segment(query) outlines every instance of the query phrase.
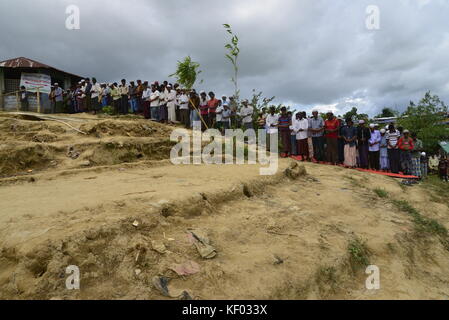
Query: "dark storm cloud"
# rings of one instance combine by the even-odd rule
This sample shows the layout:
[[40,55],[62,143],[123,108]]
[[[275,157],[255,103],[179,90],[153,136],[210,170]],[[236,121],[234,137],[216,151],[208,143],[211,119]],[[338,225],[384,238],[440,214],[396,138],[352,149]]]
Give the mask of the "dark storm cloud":
[[[385,105],[402,109],[411,100],[417,100],[429,89],[449,102],[449,67],[447,60],[449,49],[449,4],[444,0],[352,1],[303,1],[289,0],[207,1],[203,0],[141,1],[95,1],[5,0],[0,2],[0,59],[25,56],[77,74],[98,77],[102,82],[122,79],[162,80],[175,70],[177,60],[189,55],[201,64],[203,82],[198,89],[213,89],[218,94],[232,94],[233,87],[230,81],[232,69],[224,57],[224,44],[227,36],[222,27],[222,23],[230,23],[240,38],[242,51],[240,59],[240,84],[243,96],[250,96],[252,89],[263,91],[266,96],[277,96],[276,101],[310,110],[314,106],[324,109],[334,109],[341,113],[353,106],[373,115]],[[81,29],[73,31],[65,29],[65,7],[72,3],[81,9]],[[370,31],[365,26],[367,5],[379,5],[381,15],[380,30]]]

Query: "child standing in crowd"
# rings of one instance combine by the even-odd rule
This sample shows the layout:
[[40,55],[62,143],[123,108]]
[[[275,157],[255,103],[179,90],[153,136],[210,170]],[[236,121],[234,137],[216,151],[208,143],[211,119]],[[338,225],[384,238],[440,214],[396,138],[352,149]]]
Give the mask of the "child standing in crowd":
[[438,169],[440,178],[444,181],[448,182],[448,169],[449,163],[446,155],[442,155],[439,162]]

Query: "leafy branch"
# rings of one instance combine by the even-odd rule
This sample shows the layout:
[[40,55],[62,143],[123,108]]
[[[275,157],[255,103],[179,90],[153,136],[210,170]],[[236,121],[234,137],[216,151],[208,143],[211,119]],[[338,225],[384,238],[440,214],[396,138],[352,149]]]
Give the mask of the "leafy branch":
[[196,82],[198,75],[202,73],[200,69],[200,64],[196,62],[192,61],[191,57],[187,56],[183,61],[178,61],[177,65],[177,69],[175,73],[168,76],[171,77],[175,77],[178,83],[182,85],[185,89],[191,90]]
[[224,46],[229,51],[225,55],[228,60],[232,63],[234,74],[233,78],[231,80],[234,85],[235,89],[235,93],[234,95],[237,102],[239,99],[240,91],[238,87],[238,70],[239,72],[238,63],[238,59],[240,51],[238,46],[239,42],[239,38],[234,34],[230,25],[228,24],[222,24],[226,30],[231,36],[231,41]]

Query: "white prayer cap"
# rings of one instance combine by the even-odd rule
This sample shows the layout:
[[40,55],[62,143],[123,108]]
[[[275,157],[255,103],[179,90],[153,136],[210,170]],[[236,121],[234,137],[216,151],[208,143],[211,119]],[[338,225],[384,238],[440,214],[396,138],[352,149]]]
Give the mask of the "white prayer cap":
[[359,124],[365,124],[365,121],[363,120],[359,120]]
[[424,152],[423,151],[421,155],[424,157],[426,156],[426,153]]
[[313,112],[311,113],[319,112],[319,111],[315,109],[311,111]]
[[370,128],[375,128],[375,124],[370,124]]
[[203,90],[199,92],[201,93],[199,94],[203,94],[207,93]]
[[406,129],[406,130],[403,131],[403,133],[410,133],[410,131]]
[[380,131],[382,134],[387,132],[386,131],[385,129],[381,129]]
[[59,84],[58,83],[54,83],[54,86],[58,86]]

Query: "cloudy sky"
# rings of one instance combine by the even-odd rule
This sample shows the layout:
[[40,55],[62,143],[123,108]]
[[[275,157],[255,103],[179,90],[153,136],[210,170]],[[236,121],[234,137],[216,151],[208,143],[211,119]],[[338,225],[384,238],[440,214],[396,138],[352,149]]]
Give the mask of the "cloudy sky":
[[[95,76],[101,81],[113,81],[121,79],[164,80],[175,70],[177,61],[188,55],[201,64],[203,84],[197,86],[199,90],[213,90],[219,95],[232,93],[232,67],[226,59],[224,45],[228,37],[221,24],[230,23],[240,39],[240,84],[242,95],[249,98],[253,89],[264,92],[265,96],[276,96],[276,102],[288,104],[296,109],[307,110],[316,107],[325,111],[335,109],[339,115],[356,105],[363,112],[375,115],[386,105],[402,111],[410,100],[418,100],[429,89],[449,104],[449,1],[445,0],[231,0],[125,0],[1,0],[0,6],[0,60],[24,56],[82,76]],[[66,29],[66,7],[73,4],[80,8],[80,30]],[[376,5],[380,10],[379,30],[369,30],[366,25],[368,17],[366,10],[368,5]]]

